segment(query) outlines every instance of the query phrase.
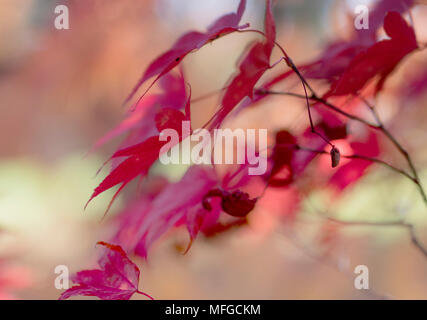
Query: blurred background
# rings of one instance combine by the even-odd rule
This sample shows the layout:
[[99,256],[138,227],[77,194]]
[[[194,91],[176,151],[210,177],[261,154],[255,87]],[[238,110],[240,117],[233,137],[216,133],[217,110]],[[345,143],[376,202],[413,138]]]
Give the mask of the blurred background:
[[[54,288],[55,266],[66,265],[73,272],[94,266],[97,253],[95,243],[109,236],[110,222],[101,219],[113,191],[96,198],[85,211],[83,206],[105,173],[95,176],[96,172],[120,142],[120,138],[89,154],[94,142],[120,122],[126,113],[123,101],[147,65],[185,31],[192,29],[204,30],[216,17],[235,10],[238,0],[0,0],[0,298],[35,299],[58,299],[60,291]],[[278,195],[272,190],[259,208],[251,214],[249,225],[208,240],[200,237],[185,257],[175,249],[188,239],[184,229],[176,232],[154,246],[148,262],[136,259],[142,271],[141,289],[159,299],[373,299],[385,296],[406,299],[427,299],[427,259],[412,246],[408,230],[398,227],[340,227],[318,217],[318,210],[331,209],[338,218],[353,220],[386,221],[403,217],[416,224],[417,237],[427,246],[427,211],[415,187],[403,177],[376,166],[354,186],[335,198],[325,191],[309,190],[296,204],[292,189]],[[296,0],[278,0],[274,9],[279,41],[298,65],[315,59],[331,40],[347,37],[353,27],[351,16],[355,5],[372,1]],[[427,186],[427,156],[425,123],[427,116],[425,93],[404,101],[400,90],[427,65],[426,52],[418,52],[403,62],[387,83],[387,88],[378,103],[380,113],[413,156],[423,182]],[[234,72],[237,59],[249,41],[256,36],[250,34],[238,34],[225,37],[187,57],[183,64],[194,98],[221,88]],[[238,121],[248,127],[275,130],[291,125],[305,129],[307,121],[303,102],[285,97],[272,97],[259,107],[243,112]],[[218,95],[192,105],[192,119],[201,126],[218,105]],[[252,28],[263,28],[264,0],[248,0],[248,8],[241,22],[250,22]],[[411,11],[419,42],[427,42],[427,6],[419,5]],[[353,269],[358,265],[369,266],[371,291],[355,290]],[[58,30],[54,28],[55,6],[66,4],[70,11],[70,30]],[[389,151],[384,157],[398,166],[406,165],[399,155]],[[171,180],[182,174],[182,168],[160,169]],[[126,190],[114,205],[111,216],[121,209],[128,194]]]

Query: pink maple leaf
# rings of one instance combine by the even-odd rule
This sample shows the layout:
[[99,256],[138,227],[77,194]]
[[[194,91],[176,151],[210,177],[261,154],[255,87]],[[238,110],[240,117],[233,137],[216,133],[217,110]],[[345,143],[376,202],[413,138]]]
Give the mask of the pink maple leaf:
[[202,200],[205,194],[212,188],[217,185],[218,180],[215,172],[212,167],[195,165],[190,167],[180,181],[167,185],[152,201],[146,201],[139,208],[135,208],[134,213],[126,215],[115,238],[121,242],[125,247],[143,257],[147,257],[148,249],[152,246],[154,242],[171,229],[182,225],[186,225],[190,233],[191,240],[193,240],[202,226],[205,216],[210,213],[202,207]]
[[105,247],[105,252],[98,261],[100,269],[84,270],[79,272],[72,277],[72,280],[76,285],[68,289],[61,294],[59,300],[67,299],[73,296],[95,296],[105,300],[129,300],[134,293],[139,293],[153,300],[151,296],[138,290],[138,286],[140,274],[139,268],[130,260],[125,252],[120,246],[109,244],[105,242],[99,242],[97,243]]

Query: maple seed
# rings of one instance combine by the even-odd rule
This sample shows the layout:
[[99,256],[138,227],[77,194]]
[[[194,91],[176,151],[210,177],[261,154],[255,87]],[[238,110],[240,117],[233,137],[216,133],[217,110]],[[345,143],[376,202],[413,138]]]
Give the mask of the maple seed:
[[221,204],[224,211],[228,214],[235,217],[245,217],[254,209],[257,199],[250,199],[248,194],[244,192],[238,191],[223,196]]
[[332,167],[333,168],[337,167],[340,161],[340,152],[338,148],[334,147],[333,147],[330,152]]

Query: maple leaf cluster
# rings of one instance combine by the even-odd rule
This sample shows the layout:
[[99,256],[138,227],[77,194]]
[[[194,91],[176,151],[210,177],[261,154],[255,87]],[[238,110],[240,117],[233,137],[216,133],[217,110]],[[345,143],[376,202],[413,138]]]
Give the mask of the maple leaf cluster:
[[[220,107],[205,126],[209,130],[221,127],[226,118],[250,107],[255,107],[270,96],[275,88],[283,88],[286,80],[294,76],[300,81],[305,93],[301,97],[306,100],[310,120],[302,134],[296,135],[285,128],[276,132],[274,142],[268,155],[268,169],[265,175],[253,178],[248,174],[249,158],[244,164],[227,168],[226,172],[219,172],[214,166],[192,165],[177,183],[154,177],[150,183],[156,186],[155,191],[140,194],[116,217],[117,231],[110,241],[118,246],[100,242],[105,250],[99,261],[100,269],[79,271],[72,280],[77,284],[60,295],[62,300],[75,295],[97,296],[103,299],[128,299],[135,293],[141,293],[138,289],[139,269],[127,256],[126,252],[147,258],[149,250],[155,242],[173,228],[183,226],[187,228],[190,239],[186,252],[200,232],[209,237],[247,223],[247,216],[256,208],[267,189],[292,190],[295,204],[301,199],[298,181],[311,166],[316,178],[337,189],[337,194],[357,182],[374,162],[366,159],[375,159],[380,153],[380,125],[366,125],[364,137],[347,132],[348,122],[358,118],[341,109],[344,99],[352,110],[357,110],[362,92],[365,98],[375,98],[383,89],[389,76],[404,58],[418,49],[415,31],[401,15],[413,5],[412,1],[379,1],[370,14],[371,26],[369,30],[355,30],[351,40],[339,40],[327,46],[317,60],[296,66],[284,48],[277,43],[272,0],[266,0],[264,31],[249,29],[249,23],[240,23],[246,7],[246,0],[241,0],[236,11],[220,17],[209,26],[205,32],[192,31],[184,34],[165,52],[151,62],[125,101],[131,102],[139,90],[149,79],[154,78],[130,109],[126,118],[115,128],[96,143],[96,149],[118,135],[128,134],[120,147],[107,161],[112,163],[111,171],[94,191],[88,202],[107,190],[119,186],[109,205],[107,211],[119,193],[134,179],[146,177],[167,142],[159,139],[161,130],[170,128],[182,133],[182,121],[190,121],[191,86],[185,79],[181,63],[189,55],[221,37],[234,33],[252,32],[262,37],[248,45],[238,62],[236,73],[229,79],[221,96]],[[327,89],[320,95],[314,93],[307,80],[321,82]],[[320,154],[329,154],[330,165],[327,169],[319,162],[314,161]],[[278,62],[272,62],[271,58],[274,48],[284,55]],[[378,40],[377,32],[383,26],[388,39]],[[271,77],[269,70],[283,66],[285,71]],[[158,83],[161,93],[149,94],[150,89]],[[189,132],[181,135],[178,144],[194,132],[192,127]],[[254,195],[252,185],[262,186],[262,191]],[[419,80],[421,86],[427,83],[425,77]],[[347,156],[342,154],[341,146],[345,146]],[[263,76],[268,77],[265,82],[258,84]],[[295,212],[299,206],[295,205],[291,211]],[[341,104],[337,107],[332,101]]]

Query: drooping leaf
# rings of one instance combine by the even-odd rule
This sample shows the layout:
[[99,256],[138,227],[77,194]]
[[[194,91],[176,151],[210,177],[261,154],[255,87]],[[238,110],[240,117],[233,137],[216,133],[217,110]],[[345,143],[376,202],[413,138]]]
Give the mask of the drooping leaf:
[[154,136],[149,138],[145,141],[137,145],[122,149],[113,154],[112,158],[123,157],[128,157],[109,173],[109,174],[95,189],[85,206],[86,207],[91,200],[103,192],[119,184],[122,184],[113,197],[106,211],[107,212],[122,189],[131,181],[139,175],[145,176],[152,165],[158,158],[160,153],[160,149],[168,142],[164,141],[159,141],[159,136]]
[[169,72],[159,81],[162,92],[158,94],[149,95],[145,99],[140,101],[132,112],[128,112],[125,119],[112,130],[96,142],[95,149],[103,145],[112,139],[123,134],[130,133],[122,145],[124,147],[135,144],[144,140],[156,133],[155,121],[154,119],[159,110],[168,109],[178,110],[184,108],[185,105],[188,104],[185,81],[182,72],[176,74]]
[[148,67],[139,81],[126,99],[125,103],[131,100],[140,87],[151,77],[155,77],[154,81],[148,87],[142,97],[161,77],[181,63],[185,56],[195,50],[198,50],[206,44],[224,35],[238,30],[247,27],[248,25],[239,26],[240,21],[244,12],[246,5],[246,0],[241,0],[237,12],[228,14],[216,20],[208,29],[205,33],[194,31],[189,32],[180,37],[175,43],[172,48],[155,59]]
[[138,290],[140,271],[136,264],[130,260],[125,252],[120,246],[109,244],[105,242],[97,242],[104,247],[104,253],[98,261],[100,269],[84,270],[79,272],[71,278],[75,285],[63,292],[60,296],[59,300],[67,299],[73,296],[95,296],[105,300],[129,300],[134,293],[138,292],[152,299],[149,295],[143,293]]
[[[205,217],[209,212],[202,207],[202,200],[205,194],[218,183],[216,174],[212,167],[200,166],[195,165],[189,168],[186,173],[180,181],[167,185],[151,202],[147,203],[134,213],[136,215],[131,224],[122,224],[119,238],[123,241],[126,248],[145,258],[153,243],[168,231],[177,226],[186,225],[190,233],[191,239],[194,239],[201,227]],[[124,240],[124,235],[128,236]]]
[[[170,148],[174,146],[169,142],[160,140],[160,135],[155,135],[138,144],[118,150],[111,156],[110,160],[125,157],[127,158],[117,165],[93,192],[85,207],[86,207],[91,200],[103,192],[117,185],[121,184],[117,191],[110,202],[106,211],[107,213],[115,199],[124,187],[131,181],[138,176],[144,177],[148,172],[150,168],[159,157],[162,152],[167,152],[161,148],[169,143]],[[185,107],[186,114],[174,109],[169,108],[161,110],[155,117],[156,126],[159,131],[168,128],[176,130],[179,137],[179,142],[187,137],[182,134],[183,120],[190,120],[190,109],[191,91]],[[184,134],[191,134],[191,132],[184,132]]]
[[261,77],[270,67],[270,57],[275,43],[276,33],[274,19],[272,12],[272,4],[271,0],[267,0],[265,19],[265,42],[255,41],[244,54],[238,66],[239,70],[237,74],[232,78],[222,99],[220,110],[216,113],[209,126],[212,129],[219,127],[227,115],[247,96],[252,99],[255,85]]

